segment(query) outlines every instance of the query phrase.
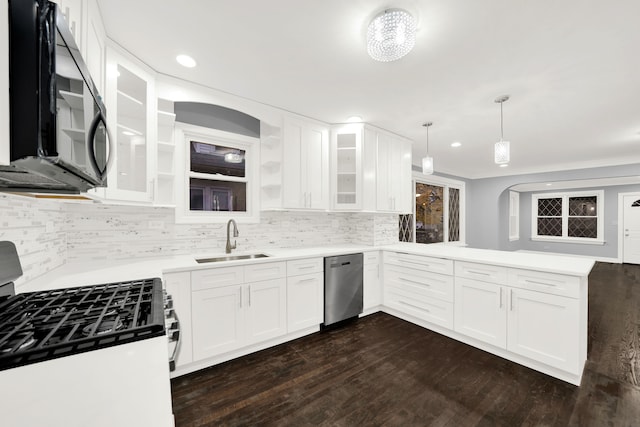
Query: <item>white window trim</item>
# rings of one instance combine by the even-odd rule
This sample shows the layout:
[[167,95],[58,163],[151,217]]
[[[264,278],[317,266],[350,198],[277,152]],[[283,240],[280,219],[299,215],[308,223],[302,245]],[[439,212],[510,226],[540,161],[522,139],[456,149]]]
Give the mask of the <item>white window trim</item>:
[[[542,193],[532,194],[531,203],[531,240],[536,241],[583,244],[604,245],[604,190],[596,190],[594,191],[568,192],[548,193]],[[587,197],[590,196],[596,196],[597,200],[597,239],[579,237],[568,237],[568,199],[574,197]],[[538,200],[546,198],[562,198],[562,226],[563,236],[541,236],[537,235],[537,210]]]
[[[208,128],[180,123],[176,123],[176,135],[177,175],[175,192],[176,196],[176,223],[224,223],[233,218],[239,223],[258,223],[260,219],[259,193],[260,183],[259,165],[260,153],[260,139],[243,135]],[[190,178],[203,175],[190,172],[189,143],[192,139],[201,142],[215,144],[223,144],[245,150],[245,157],[247,190],[247,212],[237,211],[233,212],[223,211],[217,212],[213,211],[190,211],[189,206],[189,194]],[[237,180],[230,176],[229,181]]]
[[520,221],[519,214],[520,208],[519,193],[515,191],[509,191],[509,241],[515,241],[519,240],[520,236],[519,231],[520,225]]
[[[412,203],[413,225],[413,242],[415,242],[416,236],[416,212],[415,193],[416,183],[420,183],[430,185],[445,187],[443,204],[446,206],[443,213],[443,223],[447,225],[444,228],[444,242],[438,244],[445,244],[453,246],[466,246],[466,214],[465,202],[466,198],[465,191],[465,182],[435,175],[425,175],[419,172],[413,172],[412,181]],[[448,188],[455,188],[459,190],[460,204],[460,219],[459,241],[448,242],[449,232],[449,193]]]

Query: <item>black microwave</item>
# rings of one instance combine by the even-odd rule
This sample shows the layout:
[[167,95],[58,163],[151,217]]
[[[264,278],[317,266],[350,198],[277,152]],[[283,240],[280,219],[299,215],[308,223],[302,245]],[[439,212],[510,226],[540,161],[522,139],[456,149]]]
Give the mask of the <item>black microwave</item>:
[[57,8],[56,4],[47,0],[9,0],[9,82],[10,104],[10,165],[0,166],[0,190],[66,193],[80,193],[96,187],[106,186],[107,171],[109,164],[109,139],[106,124],[106,109],[64,18]]

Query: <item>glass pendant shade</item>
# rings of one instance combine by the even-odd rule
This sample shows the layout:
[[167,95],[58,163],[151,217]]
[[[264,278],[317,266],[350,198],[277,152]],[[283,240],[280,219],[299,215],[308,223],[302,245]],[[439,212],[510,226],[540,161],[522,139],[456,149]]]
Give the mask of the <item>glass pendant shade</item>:
[[509,141],[499,140],[501,141],[496,142],[494,148],[494,160],[496,164],[504,164],[509,163],[510,159],[510,145]]
[[429,175],[433,174],[434,170],[434,162],[433,157],[429,156],[425,156],[427,157],[422,158],[422,173],[426,175]]
[[383,62],[390,62],[401,58],[411,51],[415,44],[416,21],[411,14],[401,9],[387,9],[372,20],[367,29],[367,50],[370,56],[375,60]]

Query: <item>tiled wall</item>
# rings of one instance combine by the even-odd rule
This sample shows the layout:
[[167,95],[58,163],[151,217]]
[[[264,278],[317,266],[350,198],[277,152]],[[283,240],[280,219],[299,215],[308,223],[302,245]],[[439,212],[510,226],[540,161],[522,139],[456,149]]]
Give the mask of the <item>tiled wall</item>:
[[[147,207],[92,204],[88,205],[77,204],[68,206],[65,227],[67,234],[67,256],[70,261],[105,259],[120,259],[181,254],[219,252],[224,251],[226,240],[226,224],[175,224],[173,209]],[[351,243],[368,245],[390,243],[397,241],[397,215],[307,212],[262,212],[260,224],[238,224],[237,251],[266,250],[270,248],[286,248],[304,246],[331,245]],[[150,221],[163,224],[161,229],[150,228]]]
[[23,271],[23,277],[15,283],[18,284],[33,279],[64,263],[67,253],[67,234],[63,229],[65,225],[65,205],[59,202],[38,200],[32,198],[0,193],[0,240],[12,241],[16,246],[20,259]]
[[[25,276],[16,284],[30,280],[68,261],[80,262],[90,260],[161,256],[179,254],[222,252],[226,241],[226,224],[175,224],[173,208],[125,206],[91,203],[70,203],[35,199],[0,193],[0,240],[12,240],[17,246]],[[263,212],[259,224],[238,224],[237,251],[267,250],[271,248],[282,248],[347,244],[373,245],[390,244],[398,241],[398,216],[393,214],[299,212]],[[150,228],[150,221],[164,224],[160,229]]]

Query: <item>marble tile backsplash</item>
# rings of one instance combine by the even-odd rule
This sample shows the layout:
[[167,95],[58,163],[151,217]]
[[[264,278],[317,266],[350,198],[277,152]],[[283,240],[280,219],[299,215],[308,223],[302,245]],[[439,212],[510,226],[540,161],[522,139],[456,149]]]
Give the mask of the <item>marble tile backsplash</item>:
[[55,201],[42,200],[26,197],[0,193],[0,241],[11,241],[16,245],[24,275],[16,281],[16,286],[35,278],[65,263],[67,252],[67,234],[64,230],[66,219],[65,204]]
[[[0,240],[13,241],[17,246],[24,274],[17,284],[33,279],[69,261],[81,261],[218,252],[224,251],[226,239],[226,224],[176,224],[173,209],[164,207],[125,206],[94,203],[73,203],[45,200],[0,193]],[[398,241],[398,217],[394,214],[364,213],[278,212],[262,212],[259,224],[238,224],[240,234],[237,240],[237,251],[267,250],[271,248],[283,248],[348,244],[371,245],[391,244]]]
[[[68,205],[64,229],[67,233],[67,258],[71,261],[106,259],[125,259],[133,257],[144,257],[217,252],[224,251],[226,240],[226,224],[175,224],[173,209],[148,207],[92,204],[94,205]],[[397,241],[397,215],[308,212],[262,212],[260,224],[238,224],[237,251],[267,250],[271,248],[287,248],[303,246],[334,245],[352,243],[369,245],[395,242],[387,239],[394,235]]]

